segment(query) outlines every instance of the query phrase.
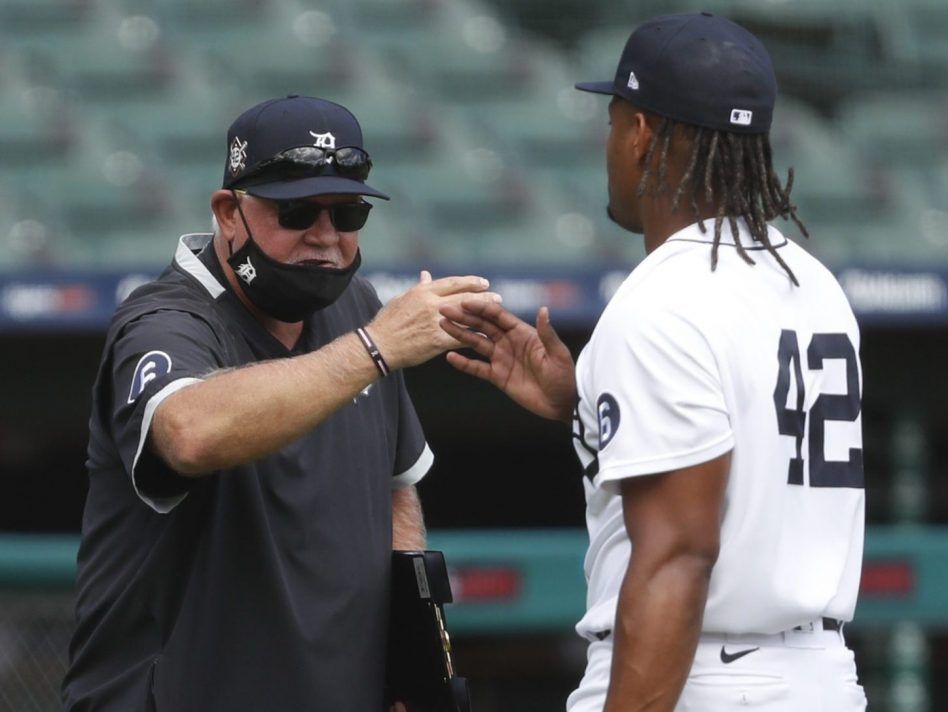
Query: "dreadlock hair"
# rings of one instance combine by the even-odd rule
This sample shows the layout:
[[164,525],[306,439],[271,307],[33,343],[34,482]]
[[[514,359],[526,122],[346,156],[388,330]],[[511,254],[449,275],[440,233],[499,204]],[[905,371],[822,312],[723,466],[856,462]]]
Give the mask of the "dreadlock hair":
[[772,152],[768,134],[740,134],[684,124],[662,117],[658,130],[654,132],[645,157],[645,168],[638,189],[638,196],[645,196],[653,171],[652,156],[658,149],[657,188],[659,192],[670,188],[667,181],[668,155],[676,127],[692,132],[692,152],[681,180],[674,193],[672,210],[676,212],[683,198],[690,197],[691,207],[702,232],[707,232],[697,202],[702,195],[709,204],[716,199],[719,205],[715,221],[711,260],[712,271],[716,268],[723,224],[726,218],[732,231],[737,251],[747,264],[755,264],[739,240],[736,217],[745,219],[754,242],[761,242],[786,272],[794,285],[799,286],[799,281],[768,239],[767,221],[779,216],[793,221],[807,239],[810,233],[796,215],[796,206],[789,200],[795,174],[790,167],[785,189],[772,166]]

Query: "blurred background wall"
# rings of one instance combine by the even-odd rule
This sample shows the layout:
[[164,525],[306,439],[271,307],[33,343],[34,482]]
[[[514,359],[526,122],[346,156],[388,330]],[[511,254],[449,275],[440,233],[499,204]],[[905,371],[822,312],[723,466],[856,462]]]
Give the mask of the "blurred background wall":
[[[169,263],[178,235],[210,227],[209,195],[220,183],[226,156],[225,129],[238,113],[259,100],[288,93],[320,95],[344,103],[360,117],[375,165],[372,182],[394,198],[377,206],[362,234],[364,268],[384,297],[408,287],[421,267],[443,274],[483,272],[525,317],[547,303],[567,343],[578,354],[613,288],[644,255],[640,237],[623,233],[604,216],[606,101],[571,89],[576,80],[610,78],[625,39],[638,20],[666,11],[709,10],[732,17],[760,35],[772,54],[782,88],[771,137],[780,169],[795,169],[793,196],[811,236],[807,246],[836,272],[853,303],[863,331],[865,451],[870,528],[861,607],[848,631],[874,711],[924,712],[948,709],[948,577],[941,571],[948,551],[948,417],[948,340],[948,3],[937,0],[337,0],[0,0],[0,629],[0,711],[53,710],[70,627],[70,585],[85,485],[83,464],[90,391],[109,314],[125,293]],[[565,430],[522,414],[501,396],[458,375],[437,359],[407,376],[438,461],[420,488],[433,538],[452,564],[457,604],[448,608],[460,669],[472,678],[477,712],[559,710],[584,666],[584,647],[570,630],[583,611],[583,505],[579,471]],[[796,240],[795,226],[777,225]]]

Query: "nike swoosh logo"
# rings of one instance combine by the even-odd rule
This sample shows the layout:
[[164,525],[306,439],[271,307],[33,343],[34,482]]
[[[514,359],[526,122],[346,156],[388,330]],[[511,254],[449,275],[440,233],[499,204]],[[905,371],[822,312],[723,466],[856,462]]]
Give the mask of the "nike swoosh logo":
[[729,664],[749,654],[759,650],[759,647],[749,649],[730,654],[726,652],[725,647],[722,645],[720,656],[721,661],[726,664]]

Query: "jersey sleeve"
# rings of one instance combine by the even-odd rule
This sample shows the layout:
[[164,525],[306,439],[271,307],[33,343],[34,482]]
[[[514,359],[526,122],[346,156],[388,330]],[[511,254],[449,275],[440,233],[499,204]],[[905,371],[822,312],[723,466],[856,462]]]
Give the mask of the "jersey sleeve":
[[395,462],[392,483],[393,488],[407,487],[415,484],[423,478],[433,464],[434,457],[426,441],[421,425],[405,384],[403,372],[399,371],[392,376],[398,380],[398,426]]
[[597,484],[616,492],[619,480],[629,477],[661,473],[706,462],[731,450],[735,441],[714,352],[706,336],[694,321],[671,309],[663,309],[650,305],[650,309],[632,310],[612,319],[595,345],[592,369],[592,384],[599,429]]
[[197,382],[222,365],[222,350],[212,328],[200,318],[186,312],[167,310],[145,315],[127,325],[112,347],[112,406],[111,427],[120,459],[136,493],[143,502],[160,514],[169,512],[185,498],[192,480],[177,474],[145,445],[156,409],[168,397],[179,390]]

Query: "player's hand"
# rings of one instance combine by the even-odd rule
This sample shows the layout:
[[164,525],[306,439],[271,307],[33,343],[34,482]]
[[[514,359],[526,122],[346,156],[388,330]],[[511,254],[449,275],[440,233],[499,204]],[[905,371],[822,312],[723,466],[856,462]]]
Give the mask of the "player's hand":
[[420,364],[449,349],[463,346],[440,327],[440,308],[459,305],[464,299],[479,304],[498,303],[502,300],[499,294],[488,292],[489,282],[481,276],[455,276],[434,280],[428,271],[421,271],[418,284],[386,304],[366,328],[390,368],[395,369]]
[[390,707],[390,712],[409,712],[404,704],[400,702],[396,702]]
[[466,357],[456,352],[447,353],[447,361],[459,370],[492,383],[520,405],[542,417],[569,422],[576,403],[575,369],[572,356],[551,325],[548,308],[543,307],[538,311],[535,329],[494,302],[467,299],[459,305],[452,304],[442,307],[442,328],[455,339],[484,357],[486,361]]

